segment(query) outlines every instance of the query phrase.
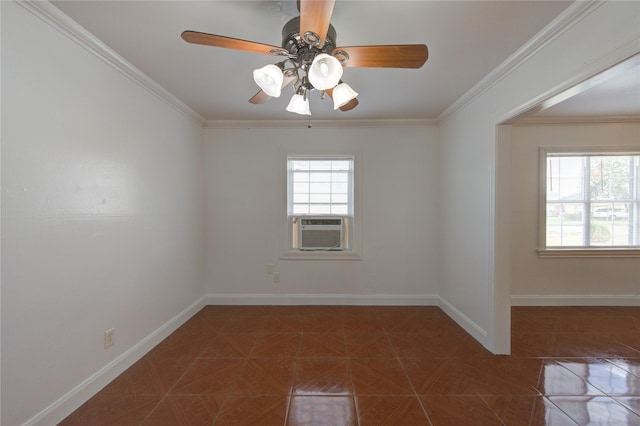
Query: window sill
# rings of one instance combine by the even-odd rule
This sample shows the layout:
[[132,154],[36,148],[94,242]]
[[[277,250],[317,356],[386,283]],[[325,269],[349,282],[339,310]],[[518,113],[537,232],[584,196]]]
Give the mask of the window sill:
[[304,251],[290,250],[292,251],[287,251],[281,254],[280,259],[283,260],[352,260],[362,260],[362,258],[359,254],[352,251]]
[[578,248],[574,249],[538,249],[538,258],[640,258],[640,249],[630,248],[590,249],[586,248]]

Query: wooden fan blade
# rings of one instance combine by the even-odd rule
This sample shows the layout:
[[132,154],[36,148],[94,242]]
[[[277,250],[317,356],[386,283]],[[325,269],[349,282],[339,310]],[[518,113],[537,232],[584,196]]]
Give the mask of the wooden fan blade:
[[383,45],[361,46],[339,47],[333,50],[332,54],[343,63],[343,67],[374,67],[397,68],[421,68],[428,58],[428,49],[426,45],[422,44],[412,44],[410,45]]
[[[335,2],[335,0],[300,0],[300,35],[306,42],[315,41],[317,36],[317,43],[316,47],[321,48],[324,44],[328,30]],[[305,34],[312,34],[314,35],[305,38]]]
[[271,99],[272,99],[272,96],[268,95],[262,90],[259,90],[253,97],[249,99],[249,102],[253,104],[261,104],[265,103]]
[[[359,102],[356,97],[348,102],[344,105],[338,108],[342,111],[347,111],[352,109],[356,107],[359,103]],[[325,92],[329,97],[329,98],[333,100],[333,88],[325,90]]]
[[353,99],[344,105],[338,108],[342,111],[348,111],[356,107],[359,103],[360,102],[356,99],[358,98],[355,98]]
[[185,31],[180,35],[184,40],[190,43],[238,50],[269,55],[286,55],[289,53],[286,50],[278,46],[274,46],[240,39],[217,35],[192,31]]
[[[272,99],[272,96],[268,95],[262,90],[261,90],[253,96],[249,101],[250,103],[255,104],[261,104],[265,103],[271,99]],[[297,77],[291,76],[284,76],[283,85],[282,83],[282,88],[284,88],[292,82]]]

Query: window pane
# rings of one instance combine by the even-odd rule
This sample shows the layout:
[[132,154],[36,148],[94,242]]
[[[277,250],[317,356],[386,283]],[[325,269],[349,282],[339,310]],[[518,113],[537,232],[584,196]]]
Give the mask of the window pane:
[[310,169],[316,171],[330,171],[332,166],[332,161],[314,160],[315,161],[310,161]]
[[312,183],[311,182],[309,191],[312,193],[329,193],[331,189],[331,187],[330,183]]
[[330,182],[331,180],[331,172],[327,173],[315,172],[310,174],[310,181],[313,182]]
[[561,203],[559,206],[559,212],[558,216],[547,216],[547,233],[546,238],[548,246],[581,246],[584,244],[583,205],[576,203]]
[[334,203],[344,203],[344,204],[348,203],[348,194],[337,194],[333,193],[331,196],[331,202]]
[[330,203],[331,201],[331,194],[310,194],[309,198],[309,202],[314,203]]
[[349,174],[347,173],[342,172],[338,172],[336,173],[332,173],[332,181],[335,182],[340,182],[347,183],[349,178]]
[[304,204],[300,205],[294,204],[293,207],[293,214],[297,215],[300,214],[308,214],[309,212],[309,208],[308,204]]
[[294,172],[293,177],[293,181],[296,182],[308,182],[309,180],[309,173],[303,172]]
[[347,160],[338,160],[332,162],[332,170],[336,171],[339,170],[350,170],[351,166],[350,168],[351,161]]
[[614,220],[629,219],[629,203],[608,203],[604,204],[598,203],[599,204],[594,203],[592,206],[592,220],[598,221],[599,220]]
[[559,203],[547,203],[546,213],[547,221],[549,221],[549,218],[558,217],[560,216],[562,209],[562,205]]
[[348,207],[345,203],[345,205],[334,204],[333,203],[331,212],[332,214],[341,215],[347,215],[348,213]]
[[308,193],[309,191],[309,184],[307,183],[300,183],[294,182],[293,187],[293,192],[294,194],[299,193],[297,194],[304,193]]
[[583,179],[569,178],[563,179],[562,177],[559,181],[559,185],[558,194],[559,200],[584,200],[583,183]]
[[558,157],[559,163],[559,171],[558,175],[564,178],[583,178],[584,160],[583,156],[572,157],[568,156],[566,157]]
[[633,163],[629,157],[594,157],[590,158],[591,176],[590,188],[591,192],[591,199],[597,200],[598,199],[627,199],[631,198],[633,180],[632,169]]
[[329,204],[313,204],[309,206],[309,213],[312,214],[330,214],[331,212],[331,205]]
[[295,170],[309,170],[310,168],[310,162],[308,161],[298,160],[294,160],[290,163],[292,163],[292,169]]
[[583,165],[584,161],[582,158],[570,157],[559,157],[552,160],[547,167],[547,200],[581,200],[584,198],[583,193]]
[[547,237],[548,245],[554,247],[576,247],[583,246],[584,237],[582,225],[566,225],[564,226],[551,226],[547,228]]
[[293,197],[293,203],[308,203],[309,201],[309,195],[308,193],[305,193],[301,194],[294,194]]
[[331,191],[334,193],[344,194],[348,193],[348,191],[349,187],[347,183],[332,183],[331,186]]
[[595,222],[591,224],[591,244],[595,246],[625,246],[630,245],[629,234],[630,227],[629,224],[622,221],[620,222],[613,221],[609,222]]

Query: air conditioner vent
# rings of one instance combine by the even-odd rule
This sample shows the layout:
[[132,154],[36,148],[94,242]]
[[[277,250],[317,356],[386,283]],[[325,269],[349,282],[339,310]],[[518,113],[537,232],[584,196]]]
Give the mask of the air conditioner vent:
[[305,218],[301,219],[301,223],[303,226],[306,225],[334,225],[341,226],[342,224],[342,218],[330,219],[322,218],[318,218],[304,219]]
[[300,250],[337,251],[344,250],[344,227],[343,218],[339,217],[308,217],[300,219],[300,223],[299,246]]

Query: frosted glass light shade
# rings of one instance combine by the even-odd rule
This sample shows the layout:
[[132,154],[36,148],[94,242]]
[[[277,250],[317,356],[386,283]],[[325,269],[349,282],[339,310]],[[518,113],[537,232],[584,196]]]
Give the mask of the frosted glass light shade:
[[317,90],[325,90],[335,87],[339,82],[343,73],[342,65],[338,59],[323,52],[315,57],[309,69],[308,74],[309,81]]
[[280,96],[284,78],[282,70],[277,66],[273,64],[269,64],[259,69],[254,70],[253,73],[254,80],[259,87],[268,95],[276,98]]
[[332,94],[334,105],[334,110],[335,110],[346,104],[353,99],[358,96],[358,93],[353,90],[348,84],[344,83],[339,83],[333,90]]
[[303,115],[311,115],[309,103],[309,100],[304,98],[304,96],[300,94],[294,94],[291,99],[286,109],[287,111],[292,112]]

